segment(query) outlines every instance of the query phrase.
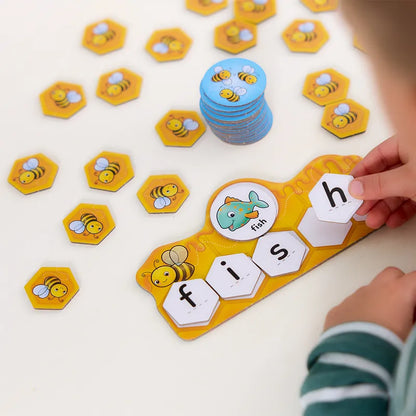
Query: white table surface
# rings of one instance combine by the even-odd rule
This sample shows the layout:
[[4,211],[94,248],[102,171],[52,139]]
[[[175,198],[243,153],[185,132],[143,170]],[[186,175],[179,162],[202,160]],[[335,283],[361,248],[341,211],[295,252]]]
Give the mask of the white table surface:
[[[207,200],[219,186],[237,177],[255,177],[278,182],[289,180],[316,156],[333,153],[363,155],[392,132],[379,101],[364,54],[352,47],[352,37],[337,13],[313,14],[297,0],[279,0],[277,15],[258,26],[258,46],[239,55],[261,64],[269,78],[265,96],[276,120],[268,136],[256,144],[240,147],[224,144],[209,131],[191,148],[165,148],[153,126],[172,107],[198,111],[199,83],[207,67],[232,55],[213,47],[213,27],[232,18],[232,6],[207,18],[186,10],[182,0],[70,0],[0,0],[0,75],[2,80],[0,108],[0,416],[97,415],[301,415],[297,394],[304,378],[306,356],[318,338],[327,310],[386,266],[395,265],[409,271],[416,267],[413,244],[416,227],[414,220],[395,231],[384,228],[199,339],[188,343],[177,337],[157,311],[153,298],[136,284],[135,272],[155,247],[192,235],[204,225]],[[300,95],[305,75],[332,66],[351,79],[349,96],[372,110],[367,133],[341,141],[320,127],[322,108]],[[63,311],[34,311],[23,288],[40,266],[70,266],[81,289]],[[80,202],[108,204],[117,227],[99,246],[70,244],[62,224],[63,218]],[[179,173],[191,194],[177,214],[148,215],[135,195],[149,174]],[[103,149],[131,155],[136,177],[115,194],[88,188],[82,167]],[[6,182],[14,160],[42,151],[60,166],[53,188],[26,197]],[[88,106],[67,121],[42,115],[37,95],[59,79],[84,85]],[[144,76],[141,98],[114,108],[94,95],[99,75],[124,66]],[[321,18],[332,38],[317,54],[291,54],[281,38],[281,32],[296,18]],[[159,64],[143,49],[153,30],[181,26],[195,41],[184,61]],[[101,57],[80,46],[85,25],[109,17],[129,28],[124,48]]]

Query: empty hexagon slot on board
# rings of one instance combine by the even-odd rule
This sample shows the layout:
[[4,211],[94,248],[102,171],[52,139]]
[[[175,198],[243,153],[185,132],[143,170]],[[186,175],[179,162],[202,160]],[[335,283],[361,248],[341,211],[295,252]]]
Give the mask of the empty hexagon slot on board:
[[[363,221],[352,220],[345,224],[330,223],[317,220],[308,195],[325,173],[348,175],[352,169],[361,159],[357,156],[328,155],[317,158],[308,165],[293,179],[285,183],[275,183],[257,179],[239,179],[226,184],[215,192],[208,202],[205,225],[201,231],[190,237],[155,249],[137,272],[136,279],[139,285],[154,297],[157,308],[175,332],[183,339],[193,339],[207,332],[297,278],[372,232]],[[252,212],[267,209],[264,202],[269,206],[275,206],[273,224],[266,234],[262,232],[256,237],[239,240],[233,239],[232,234],[220,233],[215,221],[220,221],[212,212],[212,206],[216,200],[224,202],[224,191],[238,189],[242,184],[245,194],[252,189],[256,192],[259,202],[263,200],[262,209],[259,205],[255,209],[249,206],[250,198],[234,197],[248,206],[236,206],[241,215],[248,214],[247,221],[239,221],[239,229],[251,228],[260,216]],[[178,287],[197,279],[205,281],[219,297],[219,305],[214,307],[215,313],[201,322],[190,323],[178,322],[164,309],[163,305],[172,286]],[[329,243],[315,240],[315,233],[323,234],[321,227],[342,227],[342,232],[333,232],[334,237]],[[290,251],[294,261],[287,268],[284,259],[285,250]],[[187,286],[183,286],[181,298],[193,290]],[[280,271],[275,272],[273,261],[280,262],[277,267]],[[311,231],[310,212],[314,223]],[[266,257],[267,264],[263,264]],[[186,299],[180,301],[188,303]]]

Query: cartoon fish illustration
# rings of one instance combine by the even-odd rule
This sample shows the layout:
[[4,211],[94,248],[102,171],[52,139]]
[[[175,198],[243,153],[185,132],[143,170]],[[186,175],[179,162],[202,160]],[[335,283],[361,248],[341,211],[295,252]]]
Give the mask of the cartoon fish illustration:
[[252,219],[256,219],[259,215],[258,211],[254,211],[254,207],[265,208],[269,207],[268,203],[260,200],[256,192],[251,190],[249,193],[249,202],[242,201],[236,198],[227,196],[223,205],[217,210],[217,220],[222,229],[228,228],[230,231],[234,231],[242,227]]

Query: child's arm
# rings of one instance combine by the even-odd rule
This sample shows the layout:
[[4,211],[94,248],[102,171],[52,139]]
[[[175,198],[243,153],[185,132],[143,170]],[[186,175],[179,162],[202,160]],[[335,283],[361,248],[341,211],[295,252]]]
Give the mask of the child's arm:
[[381,273],[367,286],[361,288],[328,313],[325,325],[325,332],[321,337],[320,342],[311,353],[308,359],[308,367],[309,373],[302,387],[301,398],[305,416],[342,416],[351,415],[380,416],[387,415],[393,372],[403,344],[413,325],[414,310],[416,305],[416,272],[406,275],[396,268],[388,268]]
[[367,215],[366,224],[372,228],[378,228],[385,224],[392,228],[400,226],[416,214],[416,144],[409,140],[400,139],[396,135],[375,148],[353,169],[352,174],[357,179],[351,182],[349,191],[355,198],[366,200],[356,213],[360,215]]

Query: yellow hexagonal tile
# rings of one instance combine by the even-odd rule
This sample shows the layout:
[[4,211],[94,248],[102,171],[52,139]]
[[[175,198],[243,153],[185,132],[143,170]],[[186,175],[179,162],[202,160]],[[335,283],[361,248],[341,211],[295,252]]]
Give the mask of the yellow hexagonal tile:
[[116,227],[109,210],[106,205],[84,204],[79,204],[63,221],[66,231],[71,242],[75,243],[92,244],[98,244]]
[[338,7],[338,0],[301,0],[303,4],[307,7],[313,12],[319,12],[332,11],[337,9]]
[[149,177],[136,194],[148,213],[174,213],[179,209],[190,193],[178,175],[155,175]]
[[89,186],[91,188],[109,191],[117,191],[134,177],[134,173],[129,156],[128,155],[111,152],[103,151],[84,166],[84,168]]
[[325,69],[325,70],[309,74],[306,78],[303,89],[303,95],[319,105],[324,106],[341,100],[347,97],[350,80],[348,78],[333,69]]
[[173,28],[171,29],[160,30],[153,32],[146,45],[146,49],[158,62],[163,62],[183,59],[187,53],[192,43],[192,39],[185,34],[180,28]]
[[187,9],[203,15],[209,15],[227,7],[228,3],[228,0],[186,0],[186,5]]
[[242,20],[250,22],[250,23],[257,24],[275,15],[276,13],[276,0],[234,0],[234,9],[235,17]]
[[190,147],[201,137],[206,130],[205,126],[197,113],[193,111],[173,110],[165,114],[155,127],[161,139],[166,146]]
[[36,273],[27,283],[25,286],[25,290],[33,307],[36,309],[63,309],[79,290],[79,287],[70,269],[66,267],[41,267]]
[[97,96],[114,105],[118,105],[139,97],[142,83],[142,77],[124,68],[121,68],[105,74],[100,77],[97,88],[96,93]]
[[298,52],[315,53],[326,43],[329,38],[329,36],[322,23],[316,20],[295,20],[283,33],[282,35],[285,42],[291,51]]
[[115,22],[109,19],[106,19],[87,26],[85,30],[82,42],[83,46],[98,54],[105,54],[113,51],[122,48],[124,44],[126,33],[126,28]]
[[70,117],[81,109],[86,105],[86,99],[82,87],[79,85],[60,81],[51,86],[40,94],[40,100],[43,112],[46,115],[62,118],[68,118]]
[[235,19],[223,24],[215,28],[215,32],[214,43],[216,47],[231,53],[236,54],[256,45],[257,39],[257,27],[253,24],[241,20]]
[[323,128],[324,128],[338,137],[342,139],[354,135],[362,133],[366,130],[369,117],[369,110],[351,99],[346,99],[326,106],[321,124]]
[[8,178],[8,182],[21,192],[24,194],[29,194],[49,188],[52,186],[58,170],[58,166],[43,154],[36,154],[15,161]]

